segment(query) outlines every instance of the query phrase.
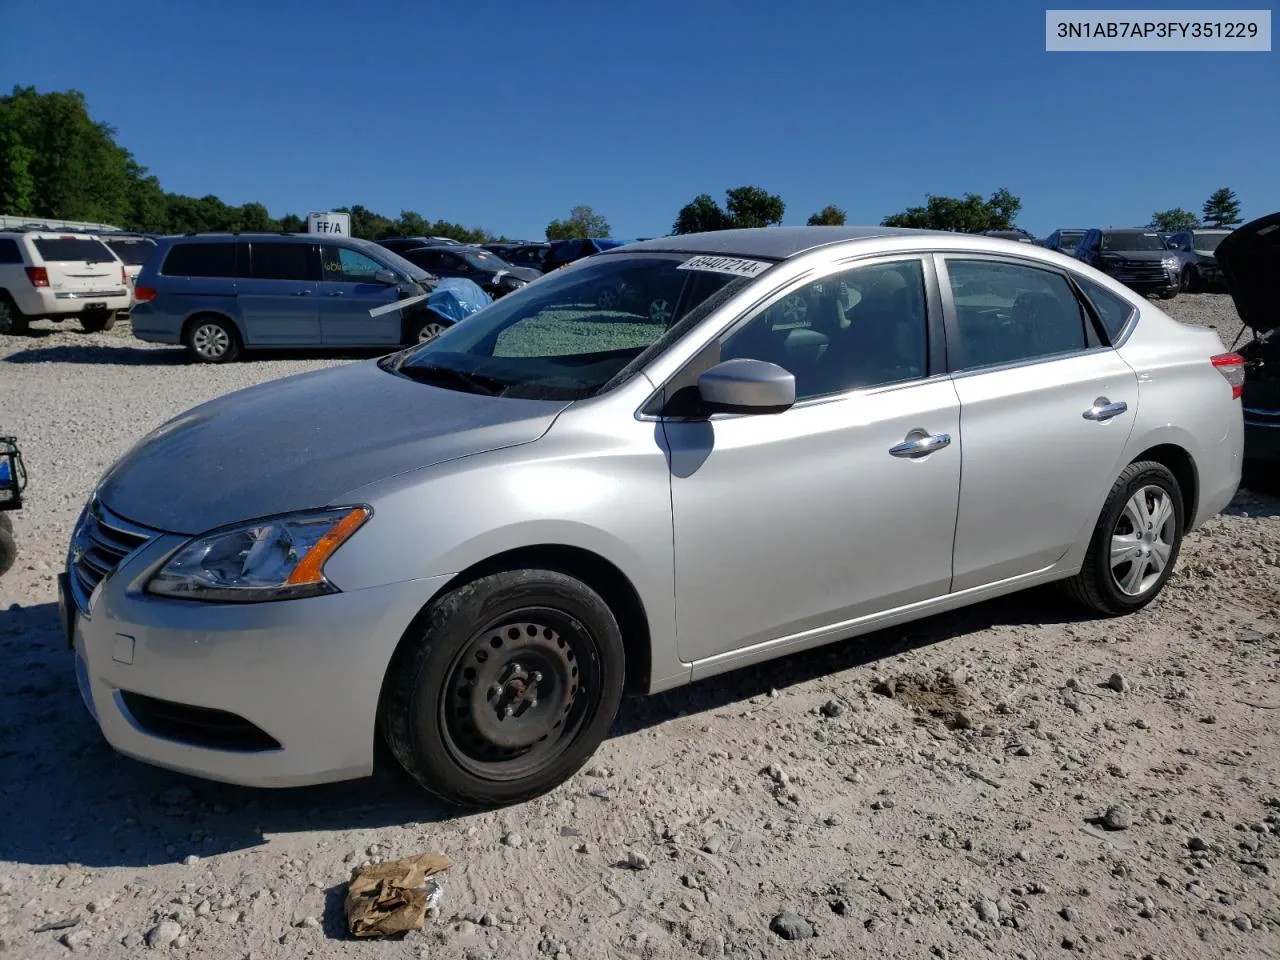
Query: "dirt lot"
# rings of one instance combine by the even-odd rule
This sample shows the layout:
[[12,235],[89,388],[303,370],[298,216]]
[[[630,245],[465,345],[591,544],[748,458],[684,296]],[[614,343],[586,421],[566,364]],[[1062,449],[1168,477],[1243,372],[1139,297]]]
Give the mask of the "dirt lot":
[[[0,338],[0,431],[21,437],[32,475],[29,507],[14,517],[22,558],[0,587],[0,955],[18,957],[173,955],[192,958],[613,957],[1050,957],[1078,953],[1098,958],[1265,957],[1280,954],[1280,501],[1242,491],[1230,509],[1187,540],[1174,580],[1153,607],[1126,620],[1090,620],[1050,591],[1030,592],[624,705],[614,733],[589,769],[550,796],[516,809],[464,816],[432,804],[389,765],[370,781],[280,792],[254,791],[187,779],[115,756],[81,707],[57,624],[54,582],[74,518],[100,473],[142,433],[194,403],[243,385],[352,358],[292,357],[210,368],[185,365],[180,352],[131,341],[127,325],[94,337],[41,324],[33,338]],[[450,855],[439,921],[397,943],[344,941],[340,899],[353,864],[423,851]],[[1228,345],[1238,331],[1227,298],[1203,294],[1161,305],[1185,321],[1219,325]]]

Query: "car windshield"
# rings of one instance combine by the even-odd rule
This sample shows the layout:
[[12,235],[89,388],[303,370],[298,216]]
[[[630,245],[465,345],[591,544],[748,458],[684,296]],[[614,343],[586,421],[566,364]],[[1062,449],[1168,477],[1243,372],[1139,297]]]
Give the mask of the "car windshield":
[[1101,251],[1160,251],[1166,249],[1166,245],[1157,233],[1135,232],[1104,233],[1102,238]]
[[1193,246],[1195,250],[1205,252],[1213,252],[1222,240],[1228,235],[1226,231],[1219,233],[1197,233],[1193,235]]
[[116,239],[104,241],[110,248],[125,264],[138,266],[144,265],[156,247],[155,242],[149,239],[139,238],[135,239]]
[[571,400],[594,396],[641,356],[670,342],[676,325],[715,296],[717,303],[750,280],[738,274],[683,268],[689,254],[634,254],[595,257],[543,278],[493,303],[423,346],[383,360],[385,370],[448,388],[526,399]]
[[495,254],[487,252],[466,252],[461,254],[462,258],[471,266],[486,272],[492,272],[503,269],[509,269],[510,265]]
[[1059,235],[1059,248],[1062,250],[1075,250],[1084,234],[1084,231],[1062,231]]

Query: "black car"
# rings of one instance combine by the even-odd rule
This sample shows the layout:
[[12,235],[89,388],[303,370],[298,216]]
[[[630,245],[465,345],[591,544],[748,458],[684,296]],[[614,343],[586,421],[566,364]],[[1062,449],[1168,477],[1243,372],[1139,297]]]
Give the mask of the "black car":
[[545,243],[529,243],[527,244],[511,244],[503,252],[493,251],[512,265],[536,270],[539,274],[543,273],[546,256],[551,244]]
[[449,238],[439,237],[418,236],[414,237],[389,237],[374,241],[379,245],[398,254],[402,254],[404,251],[431,246],[461,246],[460,242]]
[[543,270],[548,273],[578,260],[617,246],[622,245],[628,241],[599,238],[575,238],[573,239],[552,241],[548,245],[543,264]]
[[1172,299],[1180,290],[1180,263],[1157,231],[1129,228],[1093,228],[1086,231],[1075,252],[1075,257],[1101,270],[1132,289],[1145,294],[1156,293],[1163,299]]
[[400,252],[401,256],[437,277],[460,277],[474,281],[491,296],[496,299],[542,276],[538,271],[512,265],[483,248],[461,245],[422,247]]
[[1225,284],[1245,325],[1254,337],[1238,351],[1245,359],[1241,398],[1243,406],[1246,480],[1256,485],[1280,490],[1280,333],[1280,226],[1280,213],[1273,213],[1239,227],[1219,242],[1214,252]]
[[1042,241],[1042,246],[1048,249],[1054,250],[1069,256],[1074,256],[1079,243],[1087,231],[1082,228],[1058,228]]

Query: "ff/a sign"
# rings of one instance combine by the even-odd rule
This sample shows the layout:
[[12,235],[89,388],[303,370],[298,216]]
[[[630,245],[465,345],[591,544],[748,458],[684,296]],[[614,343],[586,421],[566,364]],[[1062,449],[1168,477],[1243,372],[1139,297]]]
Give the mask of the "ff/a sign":
[[308,233],[341,236],[350,236],[350,215],[346,213],[326,212],[309,212],[308,217]]

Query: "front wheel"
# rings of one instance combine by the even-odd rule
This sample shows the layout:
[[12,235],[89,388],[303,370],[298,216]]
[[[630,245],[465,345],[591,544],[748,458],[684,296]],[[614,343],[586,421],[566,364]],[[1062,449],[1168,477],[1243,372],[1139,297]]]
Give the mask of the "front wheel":
[[1063,585],[1075,600],[1106,615],[1119,615],[1142,609],[1158,595],[1170,576],[1178,556],[1184,529],[1184,505],[1181,489],[1175,477],[1163,464],[1142,460],[1126,467],[1111,489],[1096,526],[1081,571]]
[[433,340],[449,328],[450,324],[432,316],[416,320],[410,324],[407,340],[409,345],[420,344]]
[[501,806],[535,798],[566,780],[586,762],[608,733],[623,693],[624,647],[617,621],[603,599],[583,582],[555,570],[521,570],[491,574],[459,587],[435,601],[398,650],[387,673],[379,711],[382,731],[393,756],[423,788],[450,802],[468,806]]

